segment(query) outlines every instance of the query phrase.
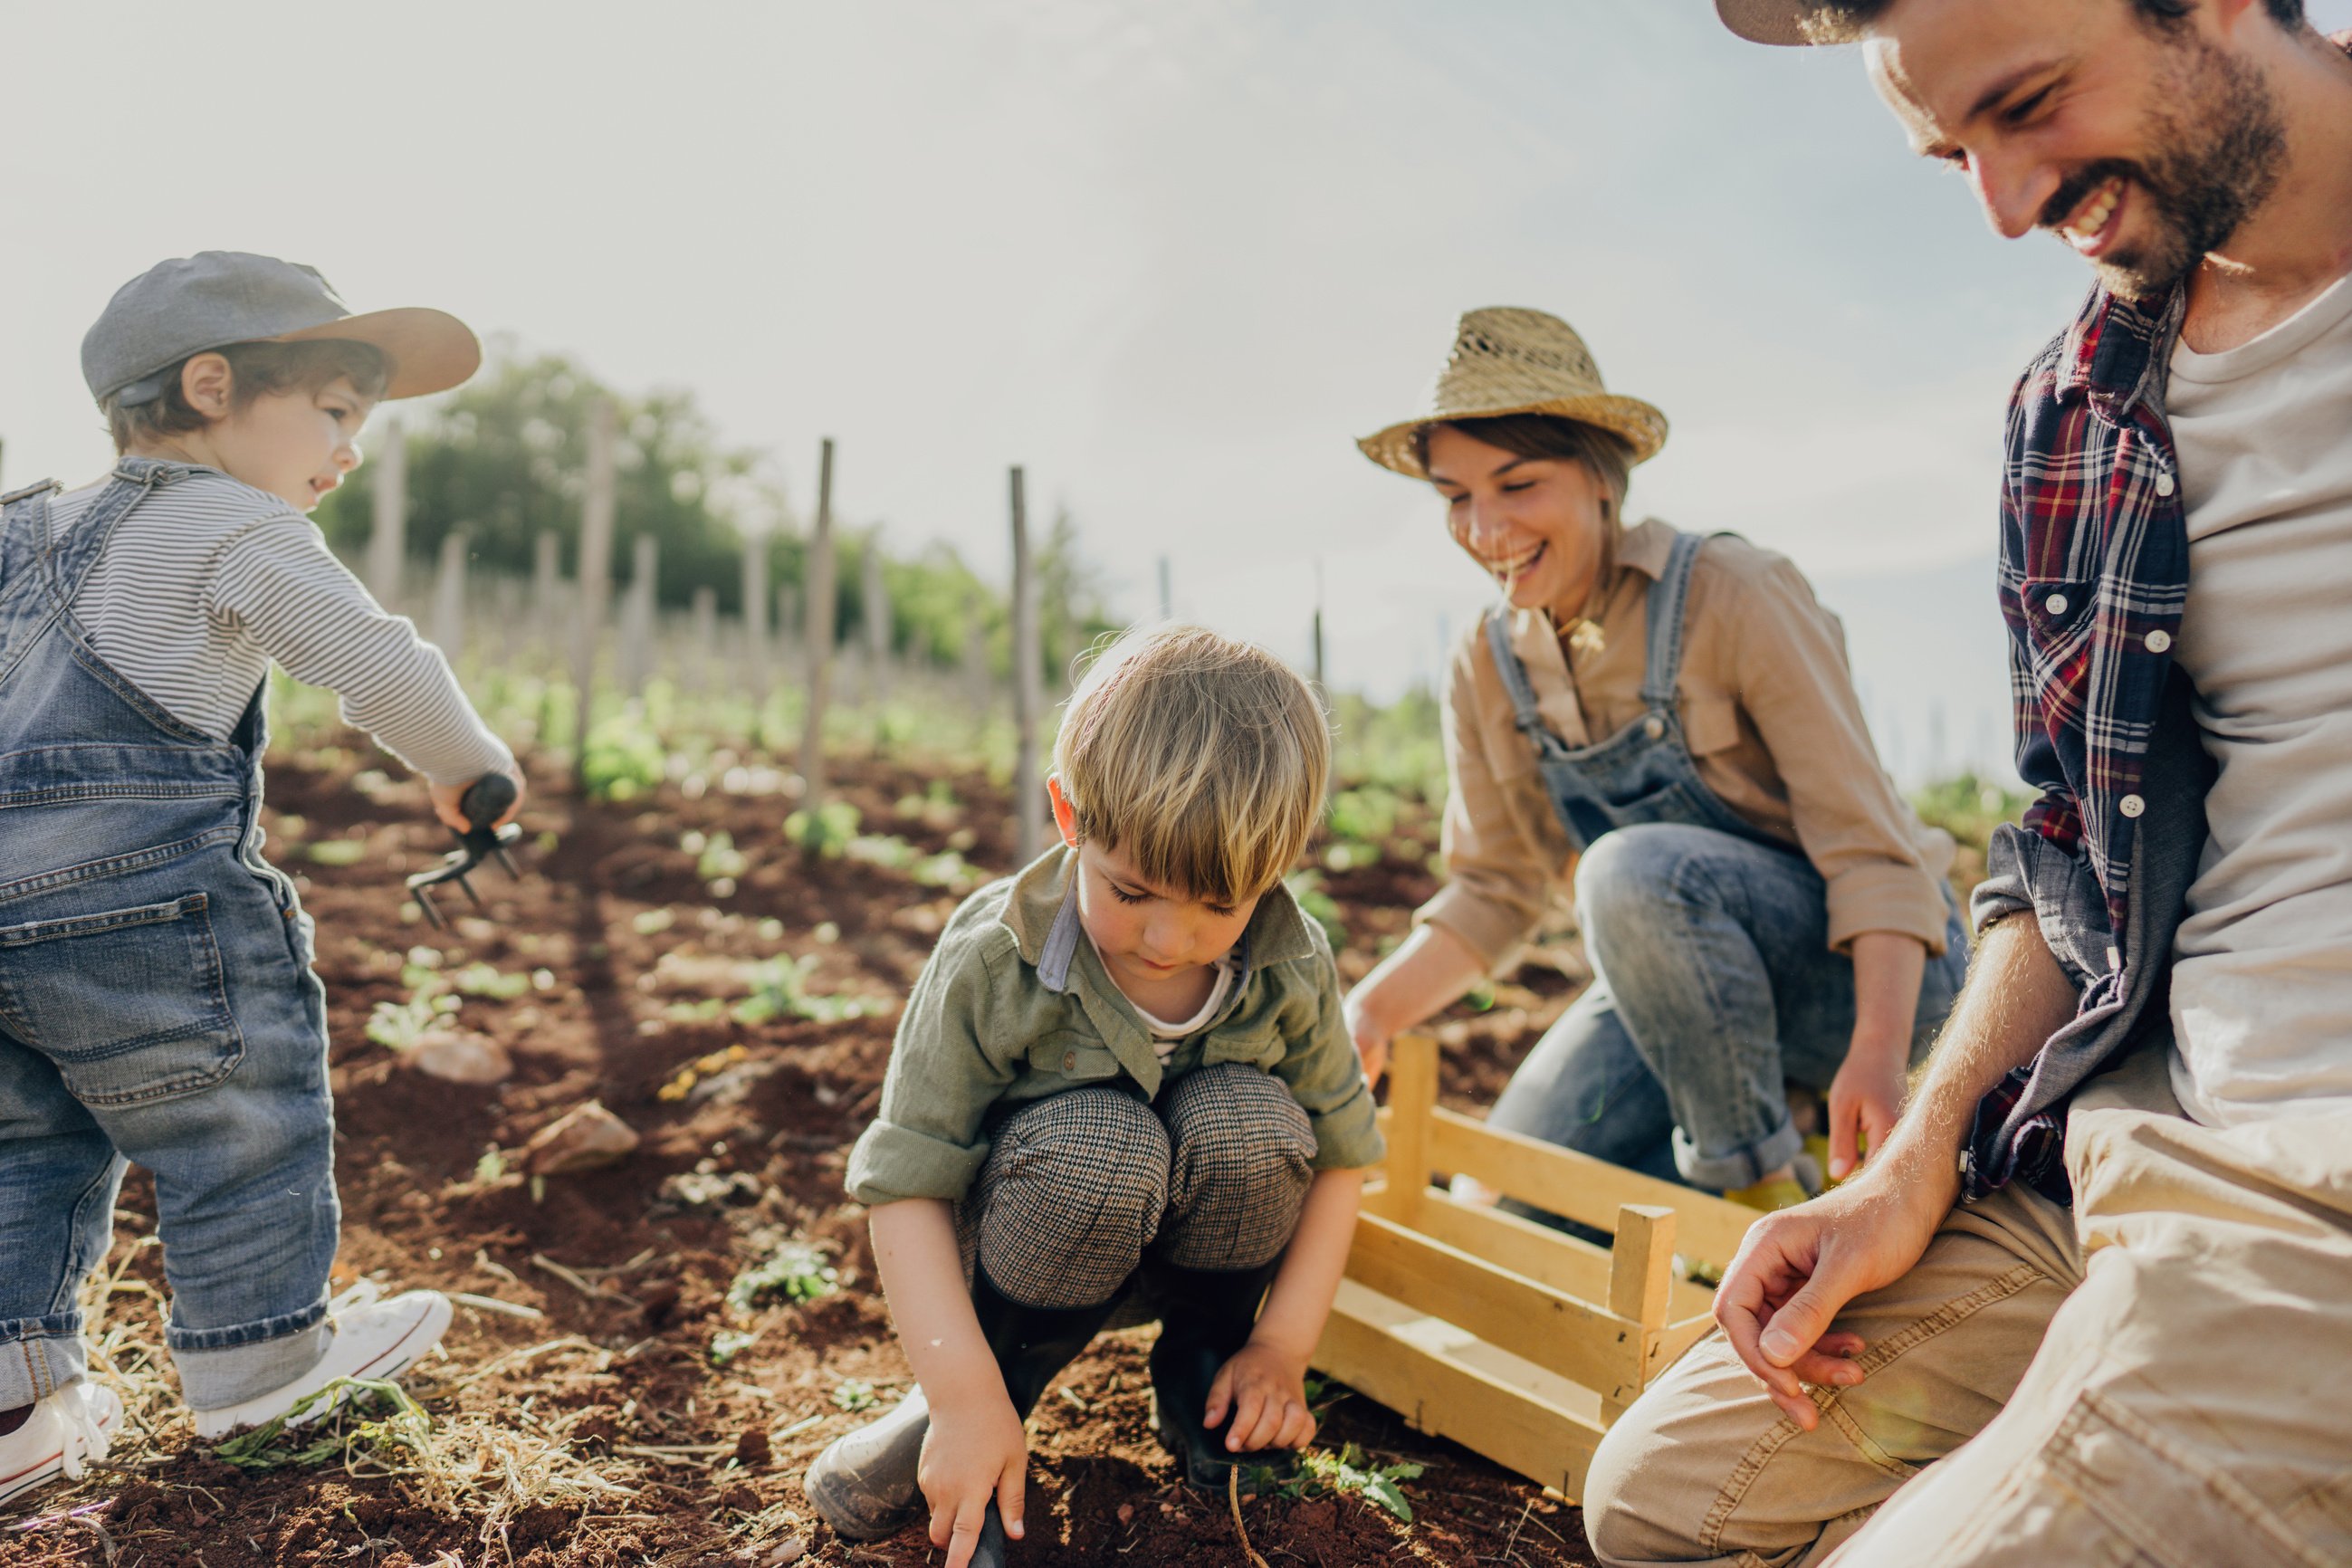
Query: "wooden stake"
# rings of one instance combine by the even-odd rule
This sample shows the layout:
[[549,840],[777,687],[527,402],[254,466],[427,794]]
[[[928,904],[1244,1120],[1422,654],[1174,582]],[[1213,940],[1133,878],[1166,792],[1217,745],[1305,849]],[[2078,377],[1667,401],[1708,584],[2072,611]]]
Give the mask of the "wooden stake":
[[694,681],[698,686],[708,683],[718,660],[717,636],[717,603],[715,588],[706,584],[694,589],[691,601],[691,620],[694,654]]
[[593,406],[588,434],[586,485],[577,569],[578,589],[573,650],[574,720],[574,783],[585,787],[588,736],[604,622],[610,607],[610,557],[614,527],[617,410],[610,396],[600,396]]
[[632,574],[624,606],[622,626],[623,689],[626,695],[641,694],[654,672],[654,645],[657,607],[658,539],[652,532],[641,532],[633,540]]
[[531,596],[531,614],[536,626],[537,637],[551,658],[557,657],[562,645],[560,631],[563,622],[562,590],[560,536],[553,529],[541,530],[535,537]]
[[822,734],[829,692],[835,629],[835,567],[831,502],[834,465],[834,441],[826,437],[821,443],[817,510],[808,557],[804,624],[807,639],[808,703],[798,763],[806,786],[801,805],[814,825],[824,794],[825,782]]
[[1316,588],[1311,626],[1311,649],[1313,683],[1318,696],[1328,702],[1328,694],[1326,678],[1324,630],[1324,595],[1322,562],[1318,558],[1315,573]]
[[375,442],[373,525],[367,557],[367,586],[379,604],[388,610],[396,610],[402,596],[402,575],[405,562],[406,447],[398,414],[385,415],[380,441]]
[[435,584],[432,620],[434,642],[454,668],[463,649],[465,631],[466,574],[468,541],[466,531],[453,529],[442,538]]
[[1043,848],[1042,816],[1037,797],[1043,787],[1039,755],[1042,680],[1038,595],[1026,522],[1024,469],[1016,465],[1010,469],[1010,502],[1013,551],[1013,682],[1016,757],[1012,789],[1016,828],[1016,859],[1024,866],[1034,859]]
[[769,688],[769,662],[767,628],[770,592],[770,544],[764,531],[745,525],[741,567],[742,623],[744,638],[741,676],[756,713],[765,707]]
[[881,530],[877,527],[868,531],[861,554],[861,610],[866,630],[866,690],[869,701],[879,703],[885,696],[892,646],[892,610],[883,570]]

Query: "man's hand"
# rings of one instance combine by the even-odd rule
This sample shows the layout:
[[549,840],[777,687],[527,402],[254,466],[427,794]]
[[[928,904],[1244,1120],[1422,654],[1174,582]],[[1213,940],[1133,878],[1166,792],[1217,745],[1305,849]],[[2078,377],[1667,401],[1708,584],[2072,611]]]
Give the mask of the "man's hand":
[[918,1481],[931,1510],[929,1535],[933,1545],[947,1550],[946,1568],[965,1568],[980,1538],[988,1503],[996,1500],[1007,1537],[1022,1537],[1026,1452],[1024,1424],[1001,1387],[973,1410],[935,1406],[919,1462]]
[[1877,1160],[1850,1182],[1804,1205],[1767,1215],[1751,1226],[1716,1293],[1713,1315],[1745,1365],[1763,1383],[1771,1400],[1804,1431],[1815,1427],[1819,1411],[1801,1385],[1853,1386],[1864,1376],[1853,1362],[1864,1344],[1858,1335],[1829,1331],[1832,1318],[1854,1298],[1898,1279],[1923,1254],[1956,1196],[1957,1176],[1904,1168],[1890,1160]]
[[1842,1182],[1862,1164],[1864,1143],[1872,1153],[1883,1150],[1893,1131],[1904,1100],[1908,1041],[1856,1037],[1831,1087],[1828,1099],[1829,1177]]
[[1213,1382],[1203,1419],[1206,1426],[1214,1428],[1231,1410],[1233,1418],[1224,1441],[1228,1451],[1239,1453],[1266,1448],[1298,1449],[1311,1441],[1318,1428],[1304,1392],[1306,1363],[1254,1339],[1224,1363]]
[[[462,808],[462,800],[472,784],[448,785],[428,783],[431,801],[436,817],[454,831],[462,834],[471,830],[473,825],[467,821]],[[516,793],[514,803],[492,826],[501,827],[513,821],[519,813],[527,791],[527,786],[519,769],[508,775],[514,783]]]

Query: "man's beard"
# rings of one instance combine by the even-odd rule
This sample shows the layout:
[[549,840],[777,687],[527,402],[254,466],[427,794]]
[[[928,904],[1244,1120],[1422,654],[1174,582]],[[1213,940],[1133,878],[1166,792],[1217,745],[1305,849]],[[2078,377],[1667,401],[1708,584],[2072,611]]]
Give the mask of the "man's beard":
[[2174,67],[2150,86],[2153,106],[2146,122],[2148,151],[2144,160],[2105,159],[2073,174],[2043,209],[2042,223],[2054,230],[2100,185],[2119,175],[2147,201],[2146,237],[2093,260],[2093,268],[2109,291],[2139,300],[2166,293],[2224,243],[2274,190],[2286,155],[2284,117],[2259,70],[2186,32],[2174,47]]

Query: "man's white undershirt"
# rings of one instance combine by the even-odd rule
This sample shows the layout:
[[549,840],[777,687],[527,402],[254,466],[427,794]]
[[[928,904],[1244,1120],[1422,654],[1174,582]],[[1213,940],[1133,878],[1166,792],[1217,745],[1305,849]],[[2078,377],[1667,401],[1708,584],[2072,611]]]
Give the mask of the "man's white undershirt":
[[2189,1114],[2210,1126],[2352,1108],[2352,278],[2343,279],[2289,320],[2245,345],[2213,355],[2176,349],[2167,404],[2179,458],[2190,544],[2190,589],[2175,653],[2196,686],[2202,742],[2220,768],[2208,805],[2210,833],[2177,937],[2171,1001],[2175,1034],[2174,1089]]

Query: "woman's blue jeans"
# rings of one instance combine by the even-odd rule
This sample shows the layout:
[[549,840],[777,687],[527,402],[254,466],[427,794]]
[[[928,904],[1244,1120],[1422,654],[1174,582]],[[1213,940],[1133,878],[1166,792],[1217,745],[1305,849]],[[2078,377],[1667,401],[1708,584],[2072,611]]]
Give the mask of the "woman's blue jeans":
[[[1523,1061],[1489,1115],[1489,1124],[1716,1192],[1745,1187],[1790,1162],[1802,1147],[1786,1104],[1784,1079],[1825,1091],[1845,1058],[1856,1013],[1852,961],[1828,948],[1825,882],[1804,858],[1713,829],[1675,824],[1622,827],[1597,839],[1579,862],[1575,894],[1594,982]],[[1967,934],[1955,910],[1942,956],[1927,961],[1911,1047],[1915,1062],[1926,1052],[1960,986],[1967,961]]]

